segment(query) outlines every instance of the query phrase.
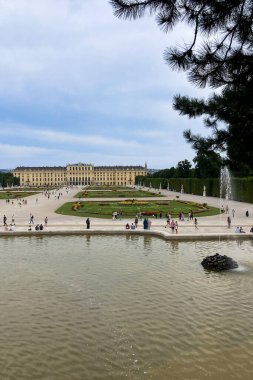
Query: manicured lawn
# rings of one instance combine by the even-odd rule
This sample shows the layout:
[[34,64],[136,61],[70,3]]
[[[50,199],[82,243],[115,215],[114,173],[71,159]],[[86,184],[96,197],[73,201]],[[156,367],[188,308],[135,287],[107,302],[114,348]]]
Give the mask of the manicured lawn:
[[138,213],[146,214],[146,216],[151,217],[157,215],[158,217],[161,212],[163,217],[165,218],[167,212],[170,212],[173,218],[177,218],[180,212],[184,213],[185,218],[187,218],[189,210],[192,210],[195,216],[199,217],[219,214],[219,209],[214,207],[204,206],[201,204],[176,200],[168,201],[142,201],[134,200],[134,202],[131,200],[119,201],[104,201],[98,202],[94,201],[76,202],[66,203],[56,210],[56,213],[75,216],[84,217],[102,218],[111,219],[113,211],[120,213],[122,218],[133,218]]
[[37,192],[33,192],[31,191],[27,192],[23,191],[0,191],[0,199],[11,199],[24,198],[35,194],[39,194]]
[[95,189],[93,190],[89,188],[90,189],[79,192],[75,195],[75,198],[129,198],[134,199],[132,198],[147,197],[161,197],[162,195],[156,193],[152,193],[152,192],[128,188],[113,188],[105,189],[107,188],[99,189]]

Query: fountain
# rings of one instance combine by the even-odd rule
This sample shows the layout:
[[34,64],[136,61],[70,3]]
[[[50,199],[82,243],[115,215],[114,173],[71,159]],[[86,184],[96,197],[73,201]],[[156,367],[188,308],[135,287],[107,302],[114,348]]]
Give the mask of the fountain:
[[232,193],[231,178],[230,173],[227,167],[226,166],[222,168],[221,167],[220,178],[220,212],[222,212],[222,200],[224,197],[225,205],[225,209],[228,213],[229,209],[229,202],[232,198]]
[[217,253],[214,255],[205,257],[202,261],[201,264],[205,269],[211,270],[220,271],[238,268],[238,265],[236,261],[235,261],[231,258],[225,255],[221,255]]
[[[227,167],[222,167],[220,174],[220,215],[224,212],[229,213],[229,201],[231,200],[232,196],[231,177],[229,171]],[[217,253],[214,255],[205,257],[201,263],[204,268],[206,269],[219,271],[233,269],[238,267],[238,264],[231,258],[225,255],[221,255]],[[207,195],[206,194],[206,189],[204,185],[203,196]],[[228,217],[229,228],[230,228],[231,220],[229,216]],[[224,198],[225,208],[222,201]],[[219,244],[220,242],[220,234],[219,236]]]

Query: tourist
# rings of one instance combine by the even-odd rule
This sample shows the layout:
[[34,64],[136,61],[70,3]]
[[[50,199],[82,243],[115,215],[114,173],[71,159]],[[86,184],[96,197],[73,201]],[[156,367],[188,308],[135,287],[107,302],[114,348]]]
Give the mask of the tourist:
[[221,213],[224,213],[224,206],[222,204],[221,209]]
[[148,218],[147,225],[148,230],[152,229],[151,228],[152,221],[149,219]]
[[5,214],[3,217],[3,223],[5,227],[7,224],[7,218]]
[[125,229],[130,229],[130,227],[128,223],[127,223],[125,227]]
[[249,211],[247,209],[246,213],[246,217],[249,217]]
[[15,225],[15,219],[13,214],[12,216],[12,222],[11,220],[12,225],[16,226]]
[[245,233],[245,232],[241,226],[240,229],[240,233]]
[[28,231],[31,231],[32,230],[31,225],[32,224],[29,224],[28,229]]
[[166,229],[168,225],[169,228],[170,226],[170,218],[167,218],[167,223],[165,227]]
[[176,220],[175,225],[175,230],[177,234],[178,232],[178,222]]
[[44,227],[43,226],[41,223],[39,226],[39,230],[41,230],[42,231]]
[[132,229],[130,230],[134,230],[136,228],[134,223],[132,223],[130,228]]
[[231,219],[229,215],[227,218],[228,228],[232,227],[231,226]]
[[173,219],[170,224],[171,231],[174,233],[175,225],[175,223]]
[[198,222],[196,217],[194,220],[195,229],[198,229]]
[[48,221],[48,217],[46,216],[44,220],[45,226],[47,226]]
[[148,229],[148,222],[147,218],[144,218],[143,223],[143,227],[145,230]]
[[235,215],[235,209],[232,209],[232,216],[234,219]]
[[235,230],[235,233],[240,233],[240,227],[238,225]]
[[35,227],[36,232],[37,231],[40,230],[40,227],[38,223]]
[[135,228],[137,228],[138,224],[138,217],[136,215],[135,219],[134,224],[135,222]]
[[87,217],[86,222],[87,229],[90,229],[90,219],[88,218]]
[[14,226],[15,225],[11,224],[10,225],[9,231],[12,232],[16,231],[15,230]]
[[250,230],[251,233],[253,233],[253,227],[251,227]]

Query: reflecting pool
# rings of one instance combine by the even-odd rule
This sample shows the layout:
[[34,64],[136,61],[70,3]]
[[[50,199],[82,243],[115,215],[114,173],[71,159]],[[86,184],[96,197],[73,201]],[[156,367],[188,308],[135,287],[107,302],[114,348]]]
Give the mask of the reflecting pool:
[[[9,380],[92,380],[151,379],[156,380],[253,379],[253,240],[235,241],[194,241],[170,242],[148,236],[36,236],[0,238],[0,307],[0,379]],[[204,270],[200,264],[203,257],[216,252],[229,255],[239,263],[239,269],[222,273],[211,273]]]

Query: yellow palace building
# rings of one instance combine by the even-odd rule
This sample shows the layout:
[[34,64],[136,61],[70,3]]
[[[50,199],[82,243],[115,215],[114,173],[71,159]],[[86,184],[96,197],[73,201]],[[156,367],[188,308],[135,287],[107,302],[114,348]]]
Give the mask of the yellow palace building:
[[61,186],[84,185],[119,185],[126,186],[135,184],[135,180],[136,176],[147,176],[147,166],[145,163],[145,167],[139,166],[95,166],[92,164],[77,163],[79,164],[68,164],[67,166],[43,167],[17,167],[12,172],[14,176],[20,178],[20,186],[29,186],[33,187],[46,186]]

